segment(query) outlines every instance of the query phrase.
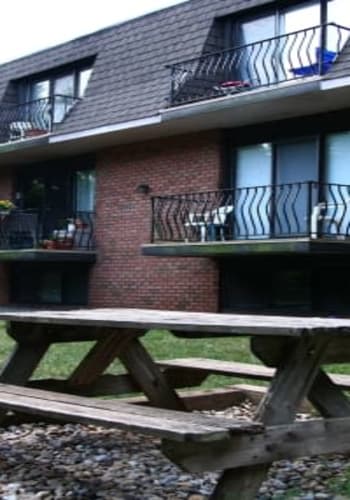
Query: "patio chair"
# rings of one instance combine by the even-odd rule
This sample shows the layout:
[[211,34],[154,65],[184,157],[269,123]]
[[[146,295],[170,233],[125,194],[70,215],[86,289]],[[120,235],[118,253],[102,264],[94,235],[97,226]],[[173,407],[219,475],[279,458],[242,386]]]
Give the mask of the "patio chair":
[[[225,230],[227,217],[233,210],[233,205],[225,205],[209,211],[199,212],[188,212],[188,219],[184,225],[187,228],[194,228],[198,230],[201,242],[208,241],[216,241],[218,236],[221,241],[225,241]],[[188,242],[187,234],[185,240]]]
[[290,69],[289,71],[293,73],[293,75],[298,76],[304,76],[302,77],[312,76],[320,74],[324,74],[328,72],[335,60],[337,53],[326,49],[322,49],[318,47],[315,50],[316,62],[312,64]]

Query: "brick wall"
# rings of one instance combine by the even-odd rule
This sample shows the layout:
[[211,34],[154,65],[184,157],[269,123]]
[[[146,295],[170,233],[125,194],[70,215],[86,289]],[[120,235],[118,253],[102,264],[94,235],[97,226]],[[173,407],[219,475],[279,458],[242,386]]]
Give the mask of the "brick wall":
[[100,153],[97,159],[97,213],[96,234],[99,251],[98,263],[92,268],[90,284],[90,306],[100,306],[162,308],[190,310],[216,311],[218,306],[218,271],[216,263],[212,260],[203,258],[181,258],[147,257],[141,255],[140,247],[144,243],[150,243],[151,213],[150,196],[135,192],[138,184],[148,184],[152,189],[151,195],[157,195],[213,189],[219,187],[220,171],[220,140],[218,134],[211,132],[172,138],[161,139],[142,144],[119,147]]

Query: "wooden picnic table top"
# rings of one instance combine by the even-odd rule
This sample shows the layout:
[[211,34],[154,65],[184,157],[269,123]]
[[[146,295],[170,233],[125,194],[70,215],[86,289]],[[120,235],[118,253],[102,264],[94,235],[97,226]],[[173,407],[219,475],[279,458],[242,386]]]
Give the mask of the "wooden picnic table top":
[[323,334],[350,335],[350,319],[334,318],[302,317],[251,315],[190,312],[124,308],[68,309],[41,309],[6,307],[0,307],[0,320],[6,320],[16,322],[101,327],[105,327],[119,329],[126,328],[143,330],[154,329],[169,329],[176,335],[187,337],[211,337],[247,335],[272,335],[295,337],[306,335]]

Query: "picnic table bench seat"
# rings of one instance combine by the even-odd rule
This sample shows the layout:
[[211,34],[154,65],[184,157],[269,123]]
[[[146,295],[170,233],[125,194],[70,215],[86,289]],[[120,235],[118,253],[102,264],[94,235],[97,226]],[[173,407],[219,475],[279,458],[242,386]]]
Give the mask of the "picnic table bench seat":
[[[165,370],[170,369],[175,369],[202,372],[208,375],[212,374],[265,381],[269,381],[275,376],[276,369],[252,363],[247,363],[227,361],[205,358],[199,358],[182,358],[158,361],[158,365]],[[329,373],[328,374],[331,380],[341,389],[346,390],[350,390],[350,375]]]
[[136,405],[116,400],[109,400],[95,399],[5,384],[0,384],[0,408],[19,412],[32,414],[42,417],[51,417],[60,420],[107,427],[115,427],[123,430],[136,431],[172,441],[187,442],[203,442],[224,440],[237,433],[254,433],[263,429],[262,424],[184,412]]

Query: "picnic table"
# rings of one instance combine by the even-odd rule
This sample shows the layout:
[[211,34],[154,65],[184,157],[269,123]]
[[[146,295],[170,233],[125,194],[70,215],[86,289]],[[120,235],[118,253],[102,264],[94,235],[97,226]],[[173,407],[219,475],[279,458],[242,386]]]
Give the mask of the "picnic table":
[[[14,349],[2,370],[0,381],[0,408],[75,421],[112,426],[148,433],[162,438],[162,451],[177,464],[186,470],[196,472],[223,470],[212,499],[253,499],[267,472],[270,463],[275,460],[317,454],[350,452],[350,403],[338,385],[323,369],[323,365],[329,363],[348,362],[350,357],[350,319],[310,318],[200,313],[130,309],[96,309],[40,310],[1,308],[0,319],[9,321],[9,333],[16,342]],[[250,336],[251,351],[267,366],[276,368],[271,374],[272,380],[252,422],[248,422],[188,413],[185,402],[176,391],[176,387],[196,385],[204,379],[201,374],[210,372],[210,365],[203,360],[200,371],[188,360],[160,364],[155,361],[139,339],[151,329],[166,329],[182,339],[227,337],[227,350],[236,336]],[[31,376],[52,343],[60,343],[94,340],[94,345],[66,380],[31,380]],[[90,396],[141,391],[148,399],[150,406],[142,406],[117,400],[101,400]],[[302,422],[294,422],[298,407],[306,396],[319,413],[318,417]],[[123,375],[112,375],[103,373],[115,359],[119,359],[128,373]]]

